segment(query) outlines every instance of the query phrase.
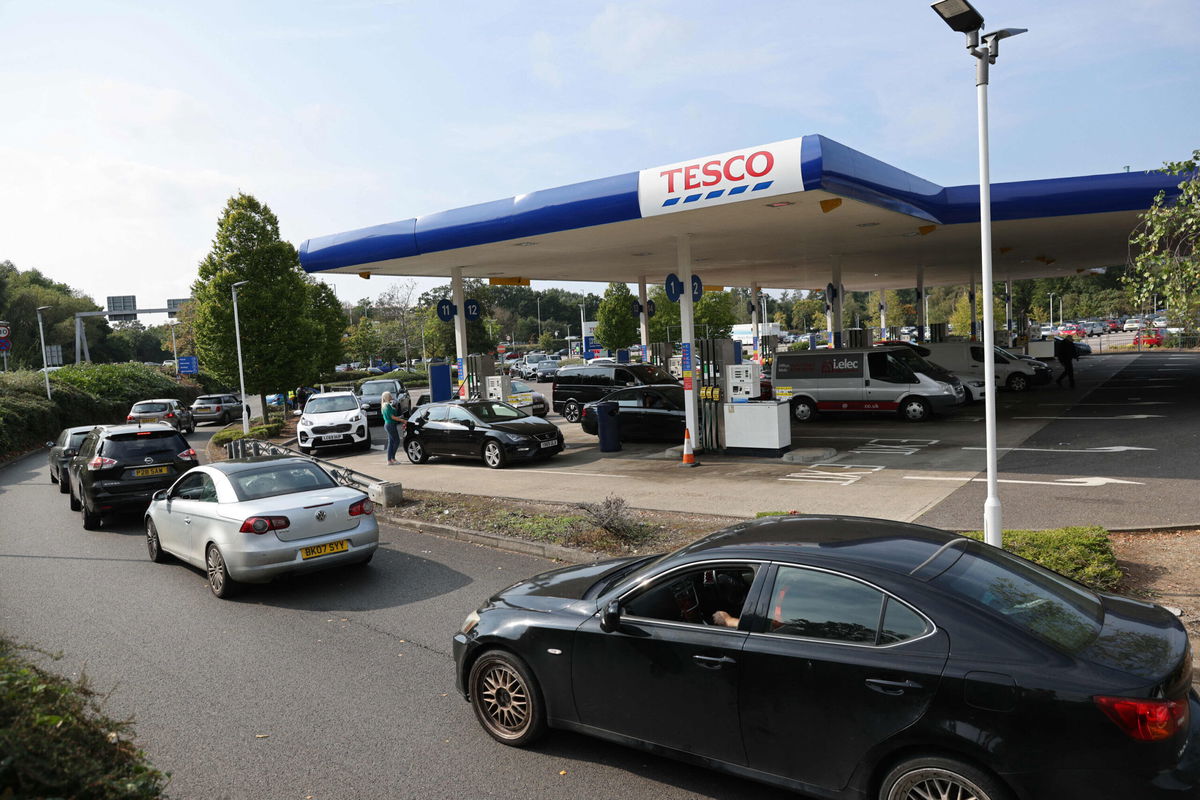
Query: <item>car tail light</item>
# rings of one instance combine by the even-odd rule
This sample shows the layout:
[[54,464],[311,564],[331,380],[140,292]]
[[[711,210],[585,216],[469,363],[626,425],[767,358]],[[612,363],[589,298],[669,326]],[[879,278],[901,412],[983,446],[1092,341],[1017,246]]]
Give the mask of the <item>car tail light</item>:
[[1188,725],[1188,707],[1187,700],[1144,699],[1103,696],[1095,696],[1094,700],[1104,713],[1130,737],[1140,741],[1161,741],[1169,739]]
[[114,459],[98,456],[96,456],[87,463],[87,470],[94,471],[109,468],[116,465],[117,461]]
[[290,525],[288,518],[280,516],[258,516],[248,518],[243,522],[240,528],[241,533],[264,534],[273,530],[282,530],[288,528]]
[[222,406],[218,405],[214,407],[214,411],[216,412],[220,412],[222,410]]
[[129,415],[127,415],[127,421],[132,421],[136,418],[131,414]]
[[181,452],[176,456],[181,460],[197,461],[197,454],[193,448],[189,448],[186,450]]
[[352,504],[349,508],[349,512],[350,516],[369,515],[373,513],[373,503],[369,498],[365,498]]
[[174,412],[169,412],[164,416],[167,418],[174,418],[175,416]]

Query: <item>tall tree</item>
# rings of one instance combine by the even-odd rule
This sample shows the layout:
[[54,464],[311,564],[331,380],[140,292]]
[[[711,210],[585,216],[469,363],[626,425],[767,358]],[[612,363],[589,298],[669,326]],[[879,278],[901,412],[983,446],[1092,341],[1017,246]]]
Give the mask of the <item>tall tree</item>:
[[200,263],[197,278],[192,287],[197,351],[201,368],[227,383],[237,385],[238,367],[231,290],[235,282],[248,281],[239,288],[238,303],[244,369],[248,390],[261,395],[265,414],[267,393],[286,390],[312,378],[314,370],[314,356],[311,344],[320,338],[321,328],[311,316],[311,289],[300,267],[295,247],[280,239],[278,220],[270,208],[250,195],[240,193],[228,200],[220,216],[211,250]]
[[600,345],[609,349],[625,348],[638,340],[638,319],[632,312],[633,296],[627,284],[619,282],[611,282],[608,286],[596,312],[597,324],[594,335]]
[[317,326],[316,338],[311,342],[313,371],[318,374],[329,373],[341,361],[347,322],[345,312],[332,287],[320,281],[308,281],[308,303],[312,320]]

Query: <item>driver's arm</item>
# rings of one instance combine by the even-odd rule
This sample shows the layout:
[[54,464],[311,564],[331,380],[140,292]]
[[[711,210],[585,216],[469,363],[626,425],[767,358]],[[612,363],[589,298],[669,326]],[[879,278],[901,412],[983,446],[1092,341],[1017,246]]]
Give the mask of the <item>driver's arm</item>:
[[737,628],[740,622],[740,618],[733,616],[722,610],[717,610],[712,616],[712,620],[713,624],[732,628]]

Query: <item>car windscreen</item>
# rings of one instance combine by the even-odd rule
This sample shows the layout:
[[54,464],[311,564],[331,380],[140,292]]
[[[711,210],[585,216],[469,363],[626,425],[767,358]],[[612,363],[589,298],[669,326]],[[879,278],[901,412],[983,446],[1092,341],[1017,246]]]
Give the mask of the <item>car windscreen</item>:
[[215,405],[222,404],[222,396],[201,396],[195,401],[193,405]]
[[114,435],[102,440],[98,455],[121,461],[142,461],[146,459],[165,460],[173,459],[176,455],[189,449],[189,445],[181,435],[174,431],[147,431]]
[[333,488],[337,485],[328,474],[314,464],[290,462],[231,474],[229,478],[240,501],[248,501],[286,494],[314,490]]
[[907,348],[900,348],[889,352],[897,361],[905,365],[915,372],[920,372],[936,380],[946,380],[949,376],[949,372],[943,368],[928,361],[915,352]]
[[524,412],[507,404],[494,402],[472,404],[466,407],[474,416],[486,422],[497,422],[511,420],[530,416]]
[[1078,653],[1096,638],[1102,626],[1103,609],[1099,598],[1087,589],[1057,574],[994,547],[972,542],[963,556],[944,572],[932,580],[932,584],[975,605],[981,606],[1067,653]]
[[135,403],[132,409],[132,413],[148,413],[164,411],[168,409],[168,405],[164,403],[145,402]]
[[395,391],[396,387],[395,383],[389,379],[384,381],[368,381],[362,384],[359,393],[363,396],[375,396],[380,395],[386,391]]
[[641,381],[646,384],[678,383],[677,379],[668,372],[657,365],[641,364],[643,365],[625,365],[625,367]]
[[526,384],[520,381],[514,380],[510,382],[510,387],[513,392],[520,393],[532,392],[532,389]]
[[339,412],[355,410],[359,408],[358,402],[354,397],[346,396],[338,396],[336,397],[319,397],[308,400],[304,408],[304,414]]

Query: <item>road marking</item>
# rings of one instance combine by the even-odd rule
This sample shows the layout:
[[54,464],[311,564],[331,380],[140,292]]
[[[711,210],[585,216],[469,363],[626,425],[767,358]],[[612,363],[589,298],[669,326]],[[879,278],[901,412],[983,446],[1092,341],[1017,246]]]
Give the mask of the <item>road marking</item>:
[[[1145,485],[1143,483],[1103,477],[1080,477],[1078,478],[1067,478],[1054,481],[1042,481],[1007,479],[997,479],[998,483],[1058,486],[1069,487],[1094,487],[1109,484]],[[987,478],[974,477],[969,479],[963,478],[928,476],[902,476],[906,479],[937,481],[962,481],[986,482]]]
[[827,463],[819,463],[808,466],[801,472],[792,473],[777,479],[782,481],[797,482],[812,482],[845,486],[851,485],[866,476],[887,469],[883,465],[862,465]]
[[596,477],[620,478],[624,479],[629,478],[635,478],[638,476],[600,473],[580,472],[556,469],[541,469],[536,472],[550,472],[562,474]]
[[1134,415],[1123,415],[1107,417],[1097,416],[1077,417],[1055,416],[1016,416],[1012,419],[1028,419],[1033,420],[1037,419],[1054,420],[1085,421],[1128,420],[1158,418],[1163,418],[1163,415],[1157,415],[1138,414]]
[[[1153,451],[1157,449],[1134,446],[1109,446],[1102,447],[1079,449],[1049,448],[998,447],[997,450],[1031,452],[1058,452],[1081,453],[1113,453],[1129,451]],[[960,449],[969,450],[986,450],[986,447],[970,446],[965,446]]]
[[1159,405],[1174,404],[1173,402],[1163,401],[1148,401],[1132,402],[1140,399],[1131,397],[1128,402],[1108,403],[1079,403],[1075,404],[1067,403],[1040,403],[1039,406],[1067,406],[1071,407],[1082,406],[1119,406],[1142,405]]
[[937,444],[939,440],[887,438],[875,438],[849,451],[858,454],[912,455],[922,451],[922,449]]

